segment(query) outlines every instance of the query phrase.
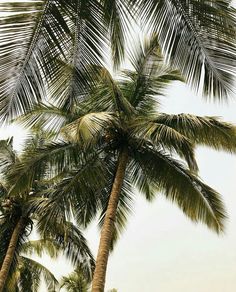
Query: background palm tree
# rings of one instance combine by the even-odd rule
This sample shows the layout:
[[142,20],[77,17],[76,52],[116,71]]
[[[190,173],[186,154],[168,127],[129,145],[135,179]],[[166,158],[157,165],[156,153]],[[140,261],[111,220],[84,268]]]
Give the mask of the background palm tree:
[[171,0],[165,1],[161,0],[135,1],[118,0],[114,1],[82,0],[47,0],[43,1],[1,2],[0,9],[2,13],[0,25],[0,39],[1,43],[0,50],[1,59],[0,64],[0,90],[1,94],[0,101],[1,119],[21,114],[28,110],[36,103],[47,98],[55,98],[57,102],[65,104],[73,98],[73,94],[78,88],[82,91],[92,79],[93,74],[88,69],[91,65],[104,63],[104,45],[109,42],[114,62],[116,66],[123,60],[125,39],[130,39],[128,32],[131,28],[130,21],[131,17],[141,20],[142,26],[147,25],[149,30],[158,34],[161,47],[166,59],[173,66],[179,69],[188,82],[196,89],[202,89],[207,96],[225,99],[232,90],[235,67],[235,11],[227,0],[219,1],[200,1]]
[[[77,119],[63,128],[63,135],[73,142],[57,142],[44,148],[37,149],[31,157],[27,157],[16,169],[22,174],[18,178],[20,182],[29,169],[35,168],[43,162],[53,165],[57,172],[64,170],[64,178],[48,195],[49,202],[55,204],[54,210],[59,209],[68,214],[71,209],[77,221],[85,225],[93,219],[98,211],[102,209],[100,220],[102,227],[101,239],[93,282],[93,291],[104,291],[105,276],[109,252],[115,240],[124,226],[132,206],[133,186],[137,187],[145,196],[148,200],[152,200],[157,192],[161,192],[169,199],[177,204],[189,218],[195,221],[201,221],[217,232],[222,232],[225,213],[224,208],[217,192],[202,182],[197,175],[197,165],[194,155],[195,145],[203,145],[232,152],[236,150],[236,134],[234,125],[225,123],[214,117],[201,117],[190,115],[170,115],[157,112],[158,104],[156,96],[162,95],[165,87],[173,80],[181,80],[177,72],[164,65],[158,49],[157,38],[153,37],[151,41],[147,41],[144,46],[137,45],[130,57],[135,70],[122,72],[122,78],[115,81],[106,69],[100,68],[100,76],[88,97],[81,101],[80,106],[75,106],[73,112],[66,112],[64,108],[45,106],[39,107],[25,117],[25,121],[46,126],[48,122],[48,114],[55,118],[55,123],[51,123],[51,129],[55,129],[54,125],[59,120],[61,125],[68,123],[68,119]],[[47,214],[47,205],[39,203],[37,207]],[[51,218],[57,213],[50,213]],[[68,168],[72,167],[69,173]]]
[[61,288],[67,288],[65,289],[69,292],[88,292],[90,288],[90,286],[92,279],[92,274],[90,270],[89,271],[87,270],[86,272],[86,265],[84,268],[84,266],[80,264],[72,273],[67,276],[62,278],[61,283]]
[[[0,141],[1,171],[3,178],[1,185],[1,207],[0,236],[1,242],[0,246],[1,254],[0,261],[1,265],[0,276],[0,290],[4,292],[4,287],[10,291],[38,291],[40,280],[40,275],[43,274],[47,284],[49,291],[54,291],[57,284],[55,277],[43,266],[29,258],[22,255],[33,251],[42,256],[42,251],[47,251],[51,257],[56,257],[61,253],[65,255],[72,263],[77,265],[83,263],[83,267],[87,269],[93,269],[94,265],[93,257],[81,232],[74,224],[65,220],[58,223],[57,218],[53,218],[50,222],[39,221],[40,217],[31,206],[31,201],[35,201],[39,198],[42,199],[42,187],[35,180],[31,191],[26,193],[19,192],[13,196],[8,196],[11,183],[8,179],[9,172],[13,171],[15,164],[20,161],[20,156],[17,156],[12,147],[12,139]],[[34,224],[37,231],[40,236],[40,240],[33,241],[29,242],[29,237]],[[30,145],[25,152],[32,148],[32,140]],[[33,142],[39,145],[34,138]],[[34,179],[37,176],[33,175]]]
[[17,257],[17,264],[12,272],[8,277],[5,287],[3,291],[9,291],[16,292],[25,291],[34,292],[39,291],[39,289],[42,277],[46,283],[48,291],[55,291],[58,286],[58,281],[50,271],[45,267],[36,261],[24,255],[20,254]]

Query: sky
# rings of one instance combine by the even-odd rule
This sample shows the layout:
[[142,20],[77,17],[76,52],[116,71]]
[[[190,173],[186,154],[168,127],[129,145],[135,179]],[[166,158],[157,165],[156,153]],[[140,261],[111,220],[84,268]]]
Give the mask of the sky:
[[[236,285],[236,211],[236,156],[221,152],[217,152],[200,146],[197,150],[197,160],[199,165],[201,178],[221,194],[228,213],[228,217],[225,234],[218,236],[201,224],[194,224],[188,219],[183,214],[178,208],[159,194],[154,202],[148,204],[137,192],[135,205],[126,230],[123,234],[109,260],[106,289],[116,288],[120,292],[234,292]],[[168,113],[188,113],[200,115],[221,116],[224,121],[229,121],[236,124],[236,94],[228,104],[209,103],[199,96],[195,95],[189,87],[176,81],[167,91],[167,96],[162,98],[160,111]],[[72,266],[62,257],[55,261],[50,260],[46,255],[41,259],[35,258],[48,267],[58,278],[72,271]],[[0,139],[14,135],[14,148],[20,150],[27,133],[19,127],[11,126],[6,129],[0,128]],[[96,256],[99,239],[99,232],[97,227],[95,223],[85,232],[91,248]],[[45,286],[41,286],[41,292],[46,292]]]

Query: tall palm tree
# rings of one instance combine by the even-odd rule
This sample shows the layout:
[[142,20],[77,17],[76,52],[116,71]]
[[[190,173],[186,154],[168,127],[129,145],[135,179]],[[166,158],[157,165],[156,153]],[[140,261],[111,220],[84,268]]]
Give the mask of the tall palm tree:
[[[127,216],[131,209],[134,190],[135,185],[145,196],[148,201],[155,198],[156,193],[160,192],[173,202],[177,204],[188,217],[195,222],[203,222],[210,228],[217,232],[222,232],[224,224],[225,211],[218,193],[201,181],[197,174],[197,165],[194,154],[195,145],[202,145],[231,152],[236,152],[236,131],[235,126],[221,121],[215,117],[202,117],[186,114],[170,115],[156,111],[159,107],[157,96],[163,95],[165,87],[173,80],[181,80],[177,72],[164,65],[157,44],[157,38],[154,37],[143,46],[137,44],[135,49],[131,55],[131,61],[135,71],[125,70],[120,77],[114,80],[109,72],[105,68],[100,68],[100,76],[89,95],[82,100],[79,106],[74,105],[73,112],[69,112],[62,108],[45,105],[37,108],[25,117],[25,123],[38,124],[51,127],[51,131],[57,129],[58,123],[63,127],[62,133],[71,143],[62,140],[46,147],[37,149],[32,156],[26,158],[16,169],[20,172],[19,183],[23,182],[24,174],[44,163],[55,166],[57,172],[64,171],[63,178],[48,195],[48,204],[54,204],[54,214],[50,212],[50,219],[61,210],[67,213],[72,212],[77,221],[86,225],[100,212],[101,236],[92,286],[92,292],[104,292],[105,278],[109,253],[116,239],[127,221]],[[37,207],[47,214],[47,205],[39,203]],[[70,119],[74,121],[66,125]]]
[[[42,198],[42,193],[38,192],[43,189],[36,180],[33,185],[34,188],[29,192],[19,192],[13,196],[8,196],[11,180],[8,179],[8,173],[12,171],[16,163],[20,161],[20,157],[13,151],[12,144],[12,139],[0,141],[1,170],[2,180],[0,191],[1,191],[1,197],[0,244],[1,255],[0,260],[1,267],[0,272],[0,291],[4,291],[4,287],[8,287],[9,291],[37,291],[41,274],[45,275],[49,290],[51,289],[55,290],[55,286],[57,282],[53,275],[44,267],[31,259],[19,254],[23,251],[25,253],[32,249],[41,254],[43,250],[47,250],[52,257],[58,256],[59,252],[63,253],[70,259],[72,263],[77,265],[82,262],[87,265],[87,269],[93,268],[94,264],[92,255],[80,230],[74,225],[66,220],[61,221],[58,224],[57,218],[53,218],[50,223],[41,221],[36,224],[36,228],[41,239],[33,242],[28,242],[30,234],[34,224],[40,219],[39,216],[31,206],[31,202]],[[38,178],[39,174],[32,176]]]
[[41,1],[0,2],[1,15],[0,26],[0,110],[2,120],[23,113],[31,108],[33,104],[45,99],[45,96],[54,97],[58,103],[68,103],[73,97],[73,92],[79,88],[82,92],[87,84],[91,82],[93,74],[88,70],[91,64],[101,64],[104,60],[104,45],[110,43],[113,59],[116,66],[123,59],[125,39],[129,39],[130,19],[138,17],[148,28],[159,35],[159,41],[166,60],[179,69],[189,83],[196,89],[202,89],[207,96],[225,99],[232,88],[233,82],[232,78],[235,72],[235,10],[228,0],[217,1],[213,0],[203,1],[170,0],[166,1],[160,0],[113,0],[39,0]]

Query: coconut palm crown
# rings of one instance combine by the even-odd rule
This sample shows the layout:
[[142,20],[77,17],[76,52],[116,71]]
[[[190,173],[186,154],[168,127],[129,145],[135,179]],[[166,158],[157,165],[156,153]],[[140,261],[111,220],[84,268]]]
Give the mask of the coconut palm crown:
[[[114,241],[124,227],[128,215],[132,208],[132,203],[135,186],[150,202],[159,193],[178,205],[185,215],[195,222],[201,222],[218,233],[223,231],[226,213],[219,194],[200,179],[197,174],[198,169],[194,153],[195,145],[202,145],[230,152],[236,152],[236,130],[234,125],[226,123],[215,117],[201,117],[188,114],[172,115],[158,112],[159,105],[157,97],[163,95],[166,87],[172,80],[182,80],[178,72],[164,65],[155,35],[143,45],[137,43],[130,57],[134,70],[124,70],[119,78],[114,79],[106,68],[97,68],[100,73],[90,94],[82,98],[79,94],[81,102],[70,109],[47,105],[39,106],[23,118],[24,124],[35,126],[41,125],[52,131],[62,128],[60,139],[54,143],[38,150],[32,156],[25,159],[25,163],[21,164],[18,169],[22,175],[43,162],[54,165],[54,171],[64,172],[64,178],[48,194],[48,198],[54,206],[54,213],[50,213],[51,218],[56,215],[59,208],[68,214],[72,211],[77,221],[86,226],[100,211],[101,237],[92,287],[92,292],[104,292],[105,277],[109,252],[113,246]],[[42,201],[38,206],[46,214],[47,207]]]

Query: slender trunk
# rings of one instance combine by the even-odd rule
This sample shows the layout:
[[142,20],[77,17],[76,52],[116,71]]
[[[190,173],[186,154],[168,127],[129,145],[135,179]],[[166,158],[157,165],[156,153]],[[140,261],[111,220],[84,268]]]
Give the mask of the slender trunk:
[[20,234],[23,228],[23,218],[21,217],[15,227],[12,234],[8,247],[6,254],[1,267],[0,274],[0,292],[2,292],[4,288],[8,275],[14,256]]
[[120,152],[118,162],[116,173],[111,192],[106,213],[103,226],[102,228],[97,258],[96,261],[96,265],[93,278],[92,287],[92,292],[104,292],[106,272],[109,254],[111,244],[114,230],[117,208],[120,194],[125,174],[126,167],[128,159],[128,153],[127,149],[125,149]]

